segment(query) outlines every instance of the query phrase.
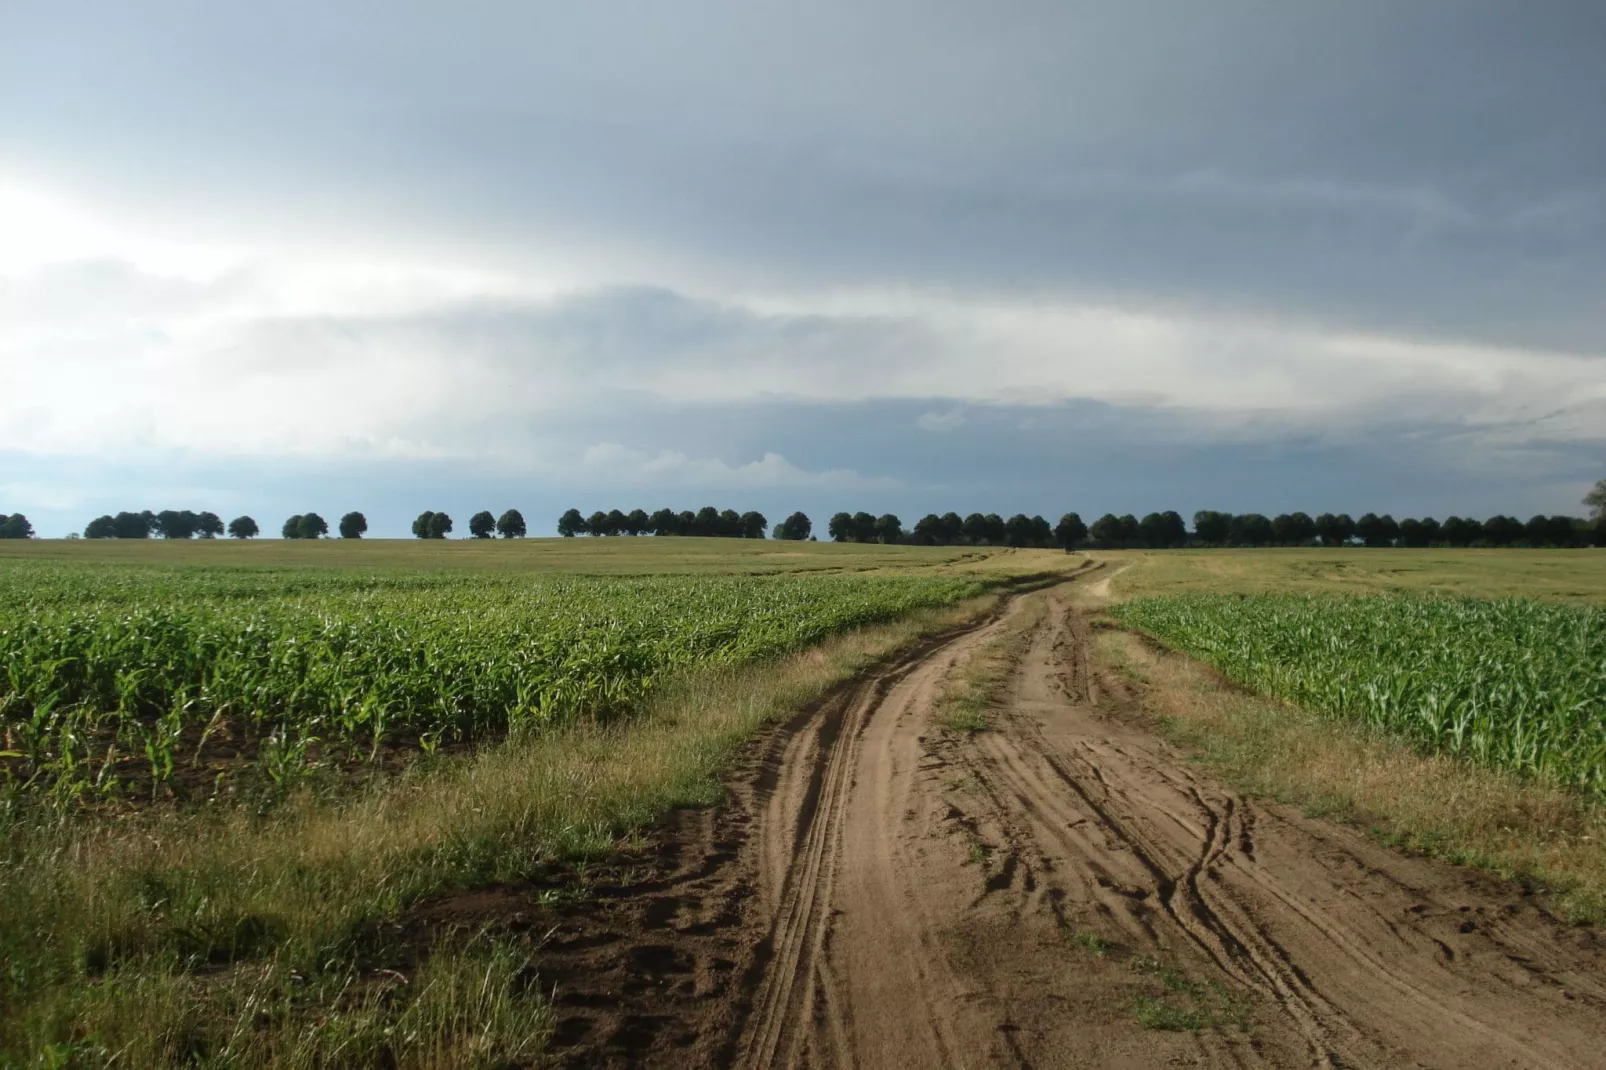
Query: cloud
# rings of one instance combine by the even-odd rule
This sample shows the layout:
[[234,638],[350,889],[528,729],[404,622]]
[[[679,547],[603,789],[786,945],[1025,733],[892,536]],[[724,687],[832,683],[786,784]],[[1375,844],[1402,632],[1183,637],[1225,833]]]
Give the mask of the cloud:
[[867,477],[848,469],[835,468],[816,472],[805,471],[775,452],[766,452],[760,459],[733,466],[717,458],[692,459],[677,451],[663,449],[654,454],[613,443],[601,443],[586,449],[574,481],[587,485],[722,488],[812,488],[853,489],[895,486],[895,481],[879,477]]
[[959,407],[955,407],[947,411],[940,413],[933,411],[925,412],[917,418],[916,425],[923,430],[936,433],[944,433],[956,430],[964,424],[965,420],[963,410]]

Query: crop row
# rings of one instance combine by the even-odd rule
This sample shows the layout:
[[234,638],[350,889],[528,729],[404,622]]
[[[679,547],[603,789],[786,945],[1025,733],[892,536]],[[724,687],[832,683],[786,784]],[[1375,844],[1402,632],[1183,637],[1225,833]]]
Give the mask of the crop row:
[[157,783],[171,776],[175,761],[220,740],[254,739],[266,762],[295,761],[311,741],[378,748],[399,734],[424,746],[579,716],[629,711],[666,673],[705,662],[737,663],[793,651],[835,631],[962,598],[978,589],[974,583],[917,577],[513,578],[491,576],[286,574],[62,568],[0,575],[0,723],[5,770],[11,779],[50,784],[99,778],[137,758]]
[[1425,751],[1452,755],[1527,775],[1549,778],[1595,795],[1606,795],[1606,608],[1556,605],[1524,600],[1425,599],[1391,595],[1370,597],[1184,595],[1136,600],[1111,609],[1116,619],[1174,648],[1202,658],[1238,684],[1326,713],[1352,719],[1407,738]]

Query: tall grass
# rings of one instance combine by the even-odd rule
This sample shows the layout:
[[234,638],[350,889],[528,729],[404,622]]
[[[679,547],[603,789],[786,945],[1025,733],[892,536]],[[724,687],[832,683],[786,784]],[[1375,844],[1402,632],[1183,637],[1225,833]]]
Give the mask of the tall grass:
[[1606,796],[1606,609],[1558,605],[1525,600],[1434,599],[1397,596],[1364,597],[1185,595],[1140,599],[1110,608],[1116,620],[1206,661],[1239,684],[1335,716],[1351,718],[1405,738],[1426,752],[1449,755],[1573,788],[1595,797]]

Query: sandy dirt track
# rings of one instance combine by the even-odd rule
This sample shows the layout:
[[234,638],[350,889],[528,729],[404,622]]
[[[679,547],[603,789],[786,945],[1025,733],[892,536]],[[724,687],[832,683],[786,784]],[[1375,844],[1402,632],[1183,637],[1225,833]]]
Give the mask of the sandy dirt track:
[[[923,644],[756,739],[730,780],[730,800],[719,809],[671,814],[644,846],[606,868],[587,901],[529,910],[547,938],[540,972],[559,1013],[553,1056],[566,1065],[789,1067],[1606,1067],[1606,939],[1556,922],[1511,887],[1469,871],[1396,854],[1350,830],[1239,795],[1208,778],[1146,729],[1128,684],[1091,666],[1087,624],[1059,588],[1015,596],[995,618]],[[964,735],[937,726],[933,707],[950,672],[993,639],[1013,633],[1024,650],[990,730]],[[1197,1030],[1145,1028],[1137,1011],[1147,1001],[1195,1012]],[[503,914],[525,891],[489,893],[486,914]]]

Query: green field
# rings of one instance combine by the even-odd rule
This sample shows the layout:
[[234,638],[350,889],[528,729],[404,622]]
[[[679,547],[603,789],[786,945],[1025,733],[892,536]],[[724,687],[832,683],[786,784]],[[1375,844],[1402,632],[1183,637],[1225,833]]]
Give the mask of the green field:
[[242,756],[256,758],[274,783],[291,779],[309,760],[377,755],[397,739],[427,751],[573,718],[626,714],[665,676],[705,663],[737,664],[785,654],[840,631],[980,594],[980,581],[927,574],[785,573],[760,576],[673,575],[614,579],[567,574],[382,571],[366,569],[171,567],[42,563],[0,569],[0,722],[7,742],[0,760],[0,783],[119,798],[134,783],[145,794],[190,783],[214,794],[227,789]]
[[1606,798],[1606,608],[1552,604],[1536,600],[1445,598],[1393,595],[1369,596],[1190,594],[1136,599],[1110,608],[1114,619],[1215,666],[1230,679],[1253,690],[1403,737],[1426,752],[1445,754]]

